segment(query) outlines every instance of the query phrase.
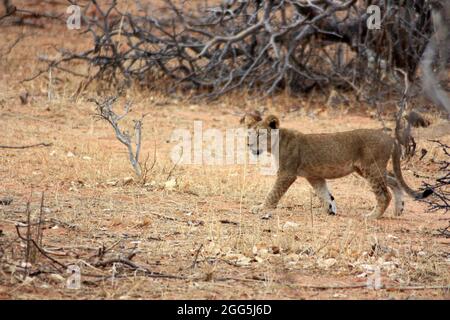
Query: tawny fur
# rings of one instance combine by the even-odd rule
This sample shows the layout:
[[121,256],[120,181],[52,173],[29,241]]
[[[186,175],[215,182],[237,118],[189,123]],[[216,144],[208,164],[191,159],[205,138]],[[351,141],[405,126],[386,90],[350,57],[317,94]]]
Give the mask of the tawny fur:
[[[375,195],[377,204],[373,211],[367,216],[371,218],[380,218],[386,210],[392,198],[388,187],[394,191],[395,200],[395,214],[400,215],[403,211],[403,191],[415,198],[423,198],[432,193],[430,189],[422,193],[413,191],[404,181],[400,167],[400,154],[401,150],[395,139],[381,130],[371,129],[361,129],[344,132],[328,134],[304,134],[297,131],[278,127],[280,122],[276,116],[270,115],[263,119],[248,113],[241,121],[247,128],[256,130],[257,135],[261,132],[261,139],[268,137],[267,151],[272,152],[271,147],[274,142],[270,141],[270,132],[274,129],[279,129],[279,156],[277,177],[275,184],[262,205],[257,207],[254,211],[275,208],[282,197],[293,183],[297,177],[305,177],[312,186],[325,205],[328,213],[336,215],[336,206],[334,198],[328,190],[326,184],[326,180],[340,178],[355,172],[367,180]],[[256,155],[266,150],[259,150],[259,142],[249,141],[249,147]],[[391,156],[393,161],[394,174],[387,172],[387,165]]]

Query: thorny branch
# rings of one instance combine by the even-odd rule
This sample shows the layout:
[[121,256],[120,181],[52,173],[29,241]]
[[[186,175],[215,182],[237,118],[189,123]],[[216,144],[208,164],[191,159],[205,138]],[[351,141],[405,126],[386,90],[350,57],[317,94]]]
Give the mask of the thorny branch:
[[447,145],[437,140],[430,140],[433,142],[438,144],[447,160],[438,161],[437,163],[439,166],[439,173],[443,174],[434,180],[436,181],[432,184],[423,182],[423,185],[428,188],[431,188],[434,192],[430,199],[422,200],[423,202],[427,203],[429,207],[429,211],[435,211],[442,210],[447,213],[450,209],[450,146]]
[[[314,1],[292,0],[267,0],[225,1],[219,6],[212,6],[205,2],[197,5],[186,1],[177,2],[165,0],[163,8],[149,1],[145,5],[138,1],[134,2],[136,10],[132,13],[120,11],[117,0],[107,6],[91,0],[83,10],[83,32],[92,35],[95,46],[83,52],[73,52],[61,49],[61,58],[47,63],[52,67],[68,70],[62,66],[75,60],[86,62],[89,72],[84,74],[83,89],[95,80],[104,80],[108,85],[127,86],[134,82],[144,86],[159,85],[158,80],[165,80],[167,89],[195,90],[199,97],[215,98],[231,90],[244,88],[269,94],[287,90],[292,94],[303,94],[317,89],[325,92],[330,87],[355,91],[360,99],[372,102],[384,99],[386,93],[403,94],[403,82],[397,70],[403,70],[413,84],[433,31],[432,13],[439,9],[431,5],[432,0],[411,0],[399,2],[386,0],[342,1],[318,0]],[[380,30],[369,29],[367,25],[368,14],[365,9],[371,4],[379,5],[382,13]],[[95,11],[95,15],[86,14],[91,9]],[[415,88],[415,95],[421,92]]]

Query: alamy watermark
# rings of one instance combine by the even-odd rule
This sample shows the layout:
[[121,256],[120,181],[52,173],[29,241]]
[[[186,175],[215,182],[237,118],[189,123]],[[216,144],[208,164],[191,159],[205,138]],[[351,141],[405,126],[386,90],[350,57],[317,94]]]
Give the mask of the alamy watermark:
[[173,131],[170,140],[177,143],[171,150],[170,157],[173,163],[185,165],[233,165],[256,164],[260,165],[260,172],[264,175],[275,175],[278,169],[279,145],[279,130],[275,129],[269,130],[261,129],[257,131],[251,129],[237,128],[226,129],[225,132],[218,129],[211,129],[203,130],[203,125],[202,121],[194,121],[194,126],[193,135],[189,129],[177,129]]
[[373,274],[367,277],[366,285],[368,289],[378,290],[381,289],[382,285],[381,280],[381,270],[379,266],[376,266],[373,270]]
[[[381,8],[377,5],[371,5],[367,8],[366,12],[369,16],[366,21],[368,30],[377,30],[381,29]],[[81,10],[80,6],[76,5],[71,5],[67,8],[66,12],[69,16],[66,21],[67,28],[71,30],[77,30],[81,28]]]
[[76,5],[72,5],[67,8],[66,12],[69,16],[66,21],[67,28],[70,30],[77,30],[81,28],[81,10],[80,6]]
[[369,16],[367,19],[366,24],[367,22],[367,28],[370,30],[377,30],[381,29],[381,10],[379,6],[377,5],[370,5],[367,9],[366,11]]
[[366,289],[379,290],[382,288],[381,279],[381,269],[379,266],[375,266],[371,268],[368,270],[372,272],[372,274],[367,276],[366,286],[368,288]]
[[69,273],[69,275],[66,281],[66,287],[69,289],[77,290],[81,288],[81,274],[80,267],[76,265],[69,265],[67,269],[67,273]]

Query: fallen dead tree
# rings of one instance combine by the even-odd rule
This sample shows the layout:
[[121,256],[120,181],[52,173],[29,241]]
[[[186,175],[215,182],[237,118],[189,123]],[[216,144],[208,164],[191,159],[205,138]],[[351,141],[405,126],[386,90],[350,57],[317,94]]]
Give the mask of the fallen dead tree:
[[[80,83],[79,93],[95,80],[123,88],[134,82],[144,86],[159,85],[163,79],[166,88],[170,90],[174,88],[193,89],[202,97],[214,98],[232,90],[245,88],[269,95],[287,89],[291,94],[307,93],[313,90],[325,91],[330,87],[354,91],[359,99],[371,102],[384,99],[387,93],[403,94],[403,76],[395,70],[401,70],[407,74],[410,81],[414,84],[423,54],[433,33],[432,12],[436,1],[422,0],[397,1],[381,0],[368,1],[302,0],[239,0],[222,1],[221,5],[204,3],[196,5],[190,2],[165,0],[162,8],[150,2],[134,1],[136,11],[120,11],[116,0],[107,5],[92,0],[83,9],[83,32],[92,35],[94,46],[85,52],[72,52],[61,49],[59,59],[48,61],[49,67],[71,72],[86,79]],[[367,22],[370,15],[367,11],[368,5],[377,5],[381,11],[380,21],[381,29],[370,29]],[[84,73],[72,71],[67,65],[76,60],[86,62],[88,72]]]

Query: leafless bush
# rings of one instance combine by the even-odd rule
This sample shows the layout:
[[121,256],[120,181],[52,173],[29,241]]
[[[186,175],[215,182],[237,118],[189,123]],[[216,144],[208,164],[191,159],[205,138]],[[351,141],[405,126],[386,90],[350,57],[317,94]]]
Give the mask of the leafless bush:
[[429,205],[429,211],[435,211],[442,210],[447,213],[450,209],[450,146],[447,145],[437,140],[432,141],[437,143],[440,147],[446,159],[438,162],[439,168],[440,177],[436,178],[434,184],[424,183],[423,184],[425,187],[430,188],[434,191],[433,195],[427,200],[422,200]]
[[144,175],[139,160],[141,150],[142,134],[142,118],[134,121],[134,148],[133,145],[133,139],[127,131],[123,131],[119,126],[119,121],[123,119],[130,111],[131,103],[128,101],[124,107],[124,113],[121,115],[117,115],[113,110],[113,104],[117,101],[117,97],[109,97],[100,102],[94,99],[91,100],[97,104],[97,115],[102,119],[106,120],[113,128],[117,139],[127,147],[130,163],[132,164],[135,174],[140,178]]
[[[135,1],[137,13],[122,12],[114,0],[109,7],[101,6],[93,0],[83,9],[85,32],[93,35],[94,47],[84,52],[77,53],[61,50],[62,56],[59,60],[51,61],[50,65],[57,69],[74,60],[82,60],[92,67],[83,84],[84,88],[95,79],[121,86],[136,82],[142,85],[160,83],[154,80],[164,79],[167,88],[195,89],[203,97],[214,98],[232,90],[246,88],[269,95],[284,89],[293,94],[307,93],[315,89],[325,91],[330,87],[354,91],[359,99],[371,102],[384,99],[386,93],[404,93],[403,82],[398,70],[403,70],[413,85],[425,50],[433,33],[432,12],[431,0],[392,1],[388,0],[351,0],[343,1],[321,0],[312,1],[288,0],[269,0],[223,1],[221,6],[208,5],[208,1],[195,4],[190,2],[165,0],[165,6],[161,8],[150,2]],[[381,30],[368,29],[367,20],[369,15],[366,11],[370,4],[377,4],[381,9]],[[86,14],[91,9],[95,9],[95,15]]]

